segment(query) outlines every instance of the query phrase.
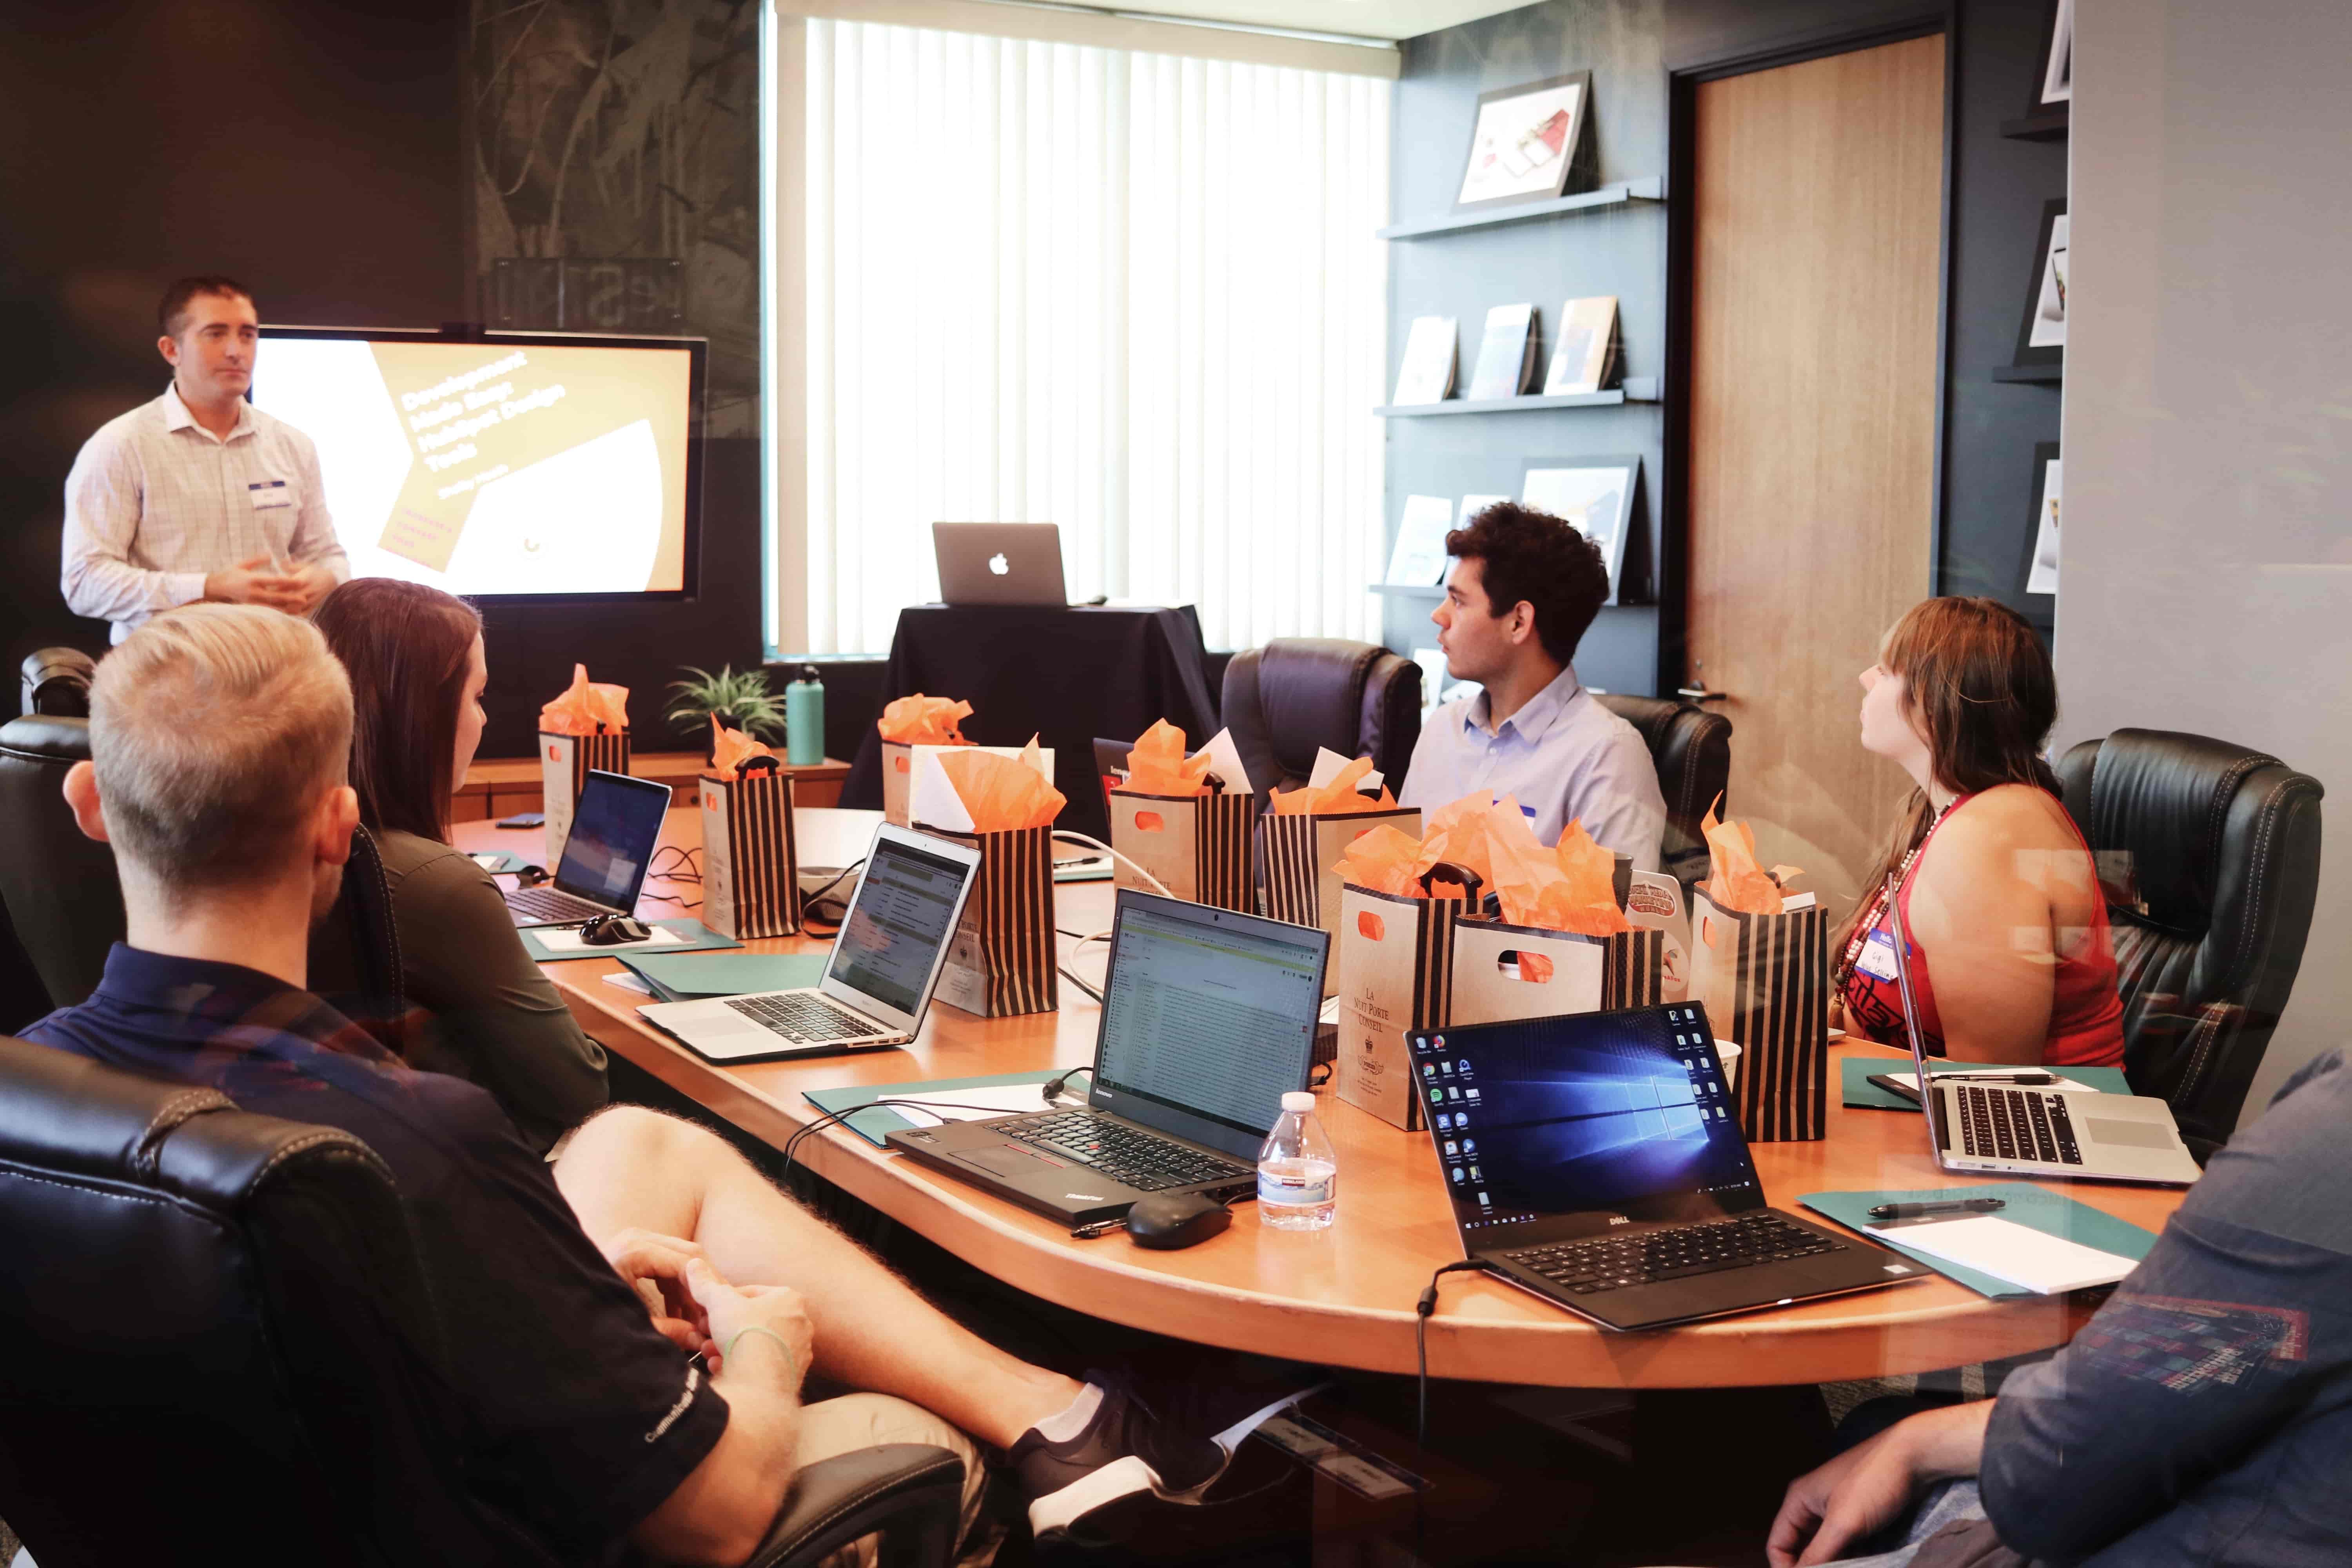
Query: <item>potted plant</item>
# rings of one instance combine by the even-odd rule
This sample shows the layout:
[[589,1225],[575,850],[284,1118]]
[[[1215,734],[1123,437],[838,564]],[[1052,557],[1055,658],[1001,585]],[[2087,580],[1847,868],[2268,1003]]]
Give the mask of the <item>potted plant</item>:
[[690,679],[670,682],[672,703],[666,716],[682,732],[690,729],[702,734],[708,757],[711,742],[710,720],[715,716],[723,727],[745,731],[761,740],[781,741],[785,733],[785,703],[782,696],[770,692],[766,671],[757,668],[737,673],[728,665],[714,674],[698,667],[683,667]]

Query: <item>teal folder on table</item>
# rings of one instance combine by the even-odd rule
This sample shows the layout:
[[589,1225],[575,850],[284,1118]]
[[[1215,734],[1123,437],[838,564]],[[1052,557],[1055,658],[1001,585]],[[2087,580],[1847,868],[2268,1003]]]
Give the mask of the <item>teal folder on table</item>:
[[[2006,1207],[1991,1215],[2086,1247],[2137,1261],[2144,1258],[2157,1241],[2155,1233],[2027,1182],[1998,1182],[1967,1186],[1931,1190],[1828,1192],[1802,1194],[1798,1202],[1840,1224],[1860,1231],[1875,1223],[1867,1212],[1874,1205],[1888,1203],[1929,1203],[1992,1196],[2003,1198]],[[2037,1293],[1904,1246],[1899,1229],[1870,1233],[1871,1238],[1993,1300],[2030,1298]]]
[[666,954],[741,948],[741,943],[711,931],[691,916],[665,919],[651,923],[668,930],[686,940],[679,942],[664,944],[656,949],[633,948],[617,951],[608,947],[585,947],[575,950],[553,951],[539,941],[535,928],[518,928],[526,950],[534,962],[546,963],[603,958],[618,958],[655,952]]
[[[1918,1111],[1918,1104],[1867,1081],[1872,1075],[1907,1073],[1912,1068],[1910,1057],[1846,1056],[1841,1059],[1842,1100],[1845,1106]],[[2091,1086],[2103,1093],[2129,1095],[2133,1093],[2121,1068],[2100,1067],[2073,1067],[2053,1066],[2043,1070]],[[1931,1061],[1930,1074],[1942,1069]]]
[[620,955],[620,962],[651,986],[663,1001],[685,1001],[814,986],[823,979],[827,953],[781,954],[661,950],[635,950]]
[[804,1098],[826,1112],[843,1111],[862,1104],[870,1108],[844,1118],[843,1122],[877,1147],[885,1146],[887,1132],[910,1129],[917,1125],[889,1107],[871,1104],[875,1100],[898,1095],[939,1095],[958,1089],[1042,1083],[1057,1075],[1055,1070],[1043,1071],[823,1089],[803,1090]]

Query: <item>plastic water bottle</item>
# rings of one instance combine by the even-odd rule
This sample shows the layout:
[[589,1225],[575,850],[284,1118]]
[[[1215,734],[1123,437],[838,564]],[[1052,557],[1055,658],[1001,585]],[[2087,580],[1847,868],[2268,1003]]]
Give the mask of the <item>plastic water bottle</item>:
[[1332,1226],[1336,1209],[1336,1159],[1333,1147],[1315,1114],[1315,1099],[1310,1091],[1289,1091],[1283,1096],[1281,1115],[1261,1149],[1258,1161],[1258,1206],[1262,1222],[1272,1228],[1289,1230],[1320,1230]]

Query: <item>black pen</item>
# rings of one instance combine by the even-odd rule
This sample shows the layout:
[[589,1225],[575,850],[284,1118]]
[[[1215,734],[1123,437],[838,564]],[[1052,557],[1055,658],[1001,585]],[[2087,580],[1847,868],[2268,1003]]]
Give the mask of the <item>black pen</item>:
[[1959,1070],[1930,1073],[1930,1078],[1936,1081],[2001,1083],[2037,1086],[2053,1084],[2060,1081],[2058,1076],[2043,1070],[2028,1069],[2011,1073],[1991,1073]]
[[2005,1208],[2005,1200],[1996,1197],[1940,1201],[1920,1203],[1893,1203],[1874,1205],[1868,1212],[1873,1217],[1886,1219],[1912,1218],[1934,1215],[1992,1211]]

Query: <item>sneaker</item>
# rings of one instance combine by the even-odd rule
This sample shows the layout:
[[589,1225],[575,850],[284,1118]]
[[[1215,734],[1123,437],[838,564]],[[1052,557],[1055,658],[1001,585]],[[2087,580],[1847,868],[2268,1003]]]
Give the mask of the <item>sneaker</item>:
[[1115,1515],[1157,1503],[1196,1505],[1226,1468],[1230,1452],[1214,1438],[1178,1432],[1140,1399],[1125,1379],[1090,1373],[1088,1382],[1101,1390],[1100,1404],[1089,1424],[1073,1438],[1051,1443],[1034,1428],[1023,1434],[1008,1455],[1027,1499],[1029,1520],[1035,1538],[1068,1535],[1099,1541],[1117,1534]]

